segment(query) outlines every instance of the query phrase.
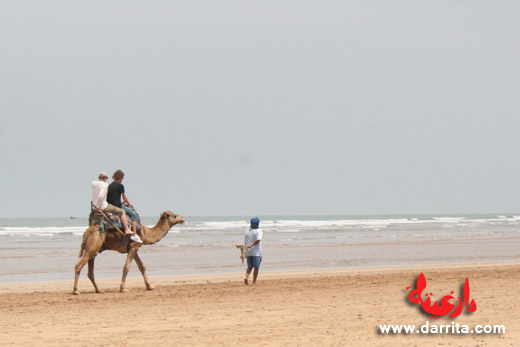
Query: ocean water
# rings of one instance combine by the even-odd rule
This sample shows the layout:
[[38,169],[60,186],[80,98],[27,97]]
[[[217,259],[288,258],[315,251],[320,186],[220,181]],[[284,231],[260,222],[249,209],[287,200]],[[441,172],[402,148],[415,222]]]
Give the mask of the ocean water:
[[[259,216],[264,234],[262,270],[323,269],[343,267],[364,267],[419,264],[509,261],[520,260],[520,216],[502,215],[452,215],[448,216],[419,215],[415,216]],[[73,279],[82,236],[89,223],[86,218],[0,218],[0,283],[59,280]],[[148,276],[161,276],[191,274],[243,272],[245,268],[240,259],[240,252],[233,245],[243,243],[243,233],[247,229],[249,217],[195,217],[185,216],[186,224],[174,226],[166,237],[154,245],[142,246],[138,254],[146,265]],[[105,251],[96,257],[96,278],[119,278],[127,255],[111,251]],[[129,277],[141,277],[136,265],[132,264]],[[153,226],[158,218],[141,218],[144,225]],[[86,278],[86,265],[80,278]]]

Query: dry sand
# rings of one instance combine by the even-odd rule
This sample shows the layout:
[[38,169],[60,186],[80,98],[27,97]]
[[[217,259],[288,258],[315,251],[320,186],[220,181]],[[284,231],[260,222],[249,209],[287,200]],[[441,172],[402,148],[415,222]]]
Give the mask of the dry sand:
[[[495,263],[490,264],[437,265],[379,268],[260,273],[258,287],[244,286],[241,274],[152,278],[156,290],[146,291],[141,279],[131,277],[127,283],[131,292],[118,293],[118,279],[97,281],[106,293],[96,294],[87,279],[80,282],[81,296],[71,295],[73,281],[0,285],[0,346],[146,346],[215,345],[230,346],[250,344],[284,346],[520,346],[520,263]],[[428,288],[436,299],[455,290],[456,297],[465,279],[469,277],[471,296],[479,307],[475,313],[464,312],[455,319],[441,318],[433,320],[416,306],[409,304],[406,287],[412,285],[421,271],[426,277]],[[454,322],[471,326],[493,324],[506,325],[506,334],[493,334],[383,335],[378,333],[378,324],[425,324],[426,320],[437,325]]]

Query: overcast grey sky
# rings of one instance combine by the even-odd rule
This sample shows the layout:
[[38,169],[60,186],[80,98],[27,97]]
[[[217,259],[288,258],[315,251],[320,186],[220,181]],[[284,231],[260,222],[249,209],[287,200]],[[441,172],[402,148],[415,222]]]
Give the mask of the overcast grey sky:
[[100,171],[124,170],[126,192],[143,216],[155,216],[166,209],[185,215],[382,214],[520,212],[520,97],[520,46],[518,42],[520,6],[518,1],[26,1],[3,1],[0,13],[0,134],[1,157],[0,184],[0,217],[88,216],[91,184]]

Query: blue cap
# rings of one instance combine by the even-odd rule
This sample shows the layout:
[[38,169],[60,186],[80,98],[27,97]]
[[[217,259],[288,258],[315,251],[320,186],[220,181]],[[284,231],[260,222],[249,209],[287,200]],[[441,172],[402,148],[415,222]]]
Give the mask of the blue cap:
[[251,227],[255,229],[259,227],[260,219],[257,217],[255,217],[250,220],[251,226]]

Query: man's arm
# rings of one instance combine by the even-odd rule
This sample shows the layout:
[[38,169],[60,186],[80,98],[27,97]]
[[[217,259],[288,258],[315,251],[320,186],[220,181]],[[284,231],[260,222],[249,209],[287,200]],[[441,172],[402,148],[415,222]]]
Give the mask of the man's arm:
[[263,232],[260,228],[257,233],[256,240],[254,243],[247,247],[249,247],[249,248],[253,247],[260,242],[263,237]]
[[127,205],[132,206],[134,205],[128,200],[128,199],[125,193],[122,193],[122,196],[123,200]]
[[253,247],[261,241],[259,238],[258,240],[257,240],[252,244],[248,246],[248,248],[252,248]]

